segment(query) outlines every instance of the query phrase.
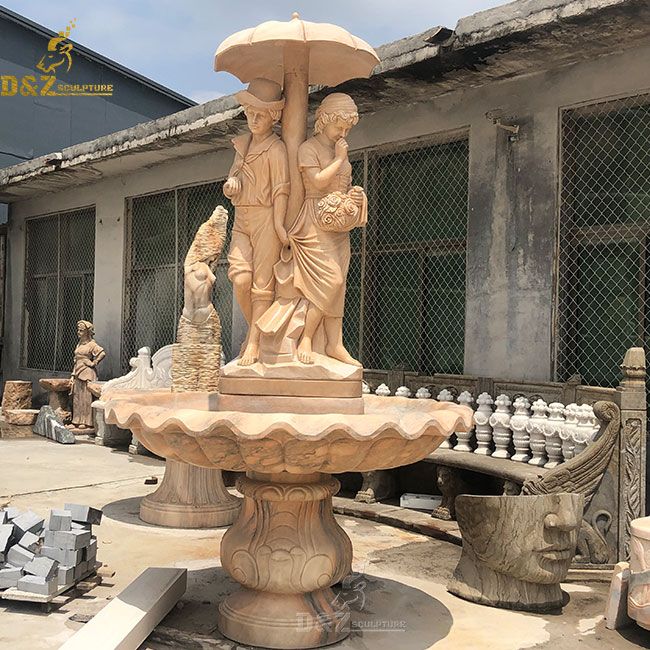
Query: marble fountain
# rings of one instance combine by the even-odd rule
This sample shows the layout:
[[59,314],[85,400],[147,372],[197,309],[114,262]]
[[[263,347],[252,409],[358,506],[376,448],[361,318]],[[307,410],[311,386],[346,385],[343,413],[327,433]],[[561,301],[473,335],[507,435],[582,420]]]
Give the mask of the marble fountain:
[[[338,26],[304,22],[295,13],[290,21],[265,23],[227,38],[217,50],[214,69],[230,71],[250,86],[236,95],[244,108],[250,133],[234,138],[235,160],[223,190],[236,207],[228,273],[249,328],[240,356],[221,369],[218,390],[177,392],[173,390],[133,391],[106,396],[105,420],[131,430],[146,447],[169,460],[203,468],[246,472],[236,483],[244,498],[238,517],[223,537],[220,552],[222,566],[242,587],[219,604],[218,627],[223,635],[240,643],[273,648],[313,648],[335,643],[350,634],[350,611],[330,588],[351,573],[352,544],[333,516],[332,497],[340,487],[334,473],[385,469],[414,463],[431,453],[453,432],[470,429],[472,412],[467,406],[396,397],[390,400],[362,393],[363,368],[343,347],[341,332],[347,270],[350,257],[349,231],[367,222],[367,200],[362,187],[352,187],[346,136],[359,118],[352,98],[339,92],[327,95],[315,113],[315,136],[307,138],[308,84],[336,85],[351,78],[368,76],[379,60],[371,47]],[[272,128],[280,121],[281,138]]]

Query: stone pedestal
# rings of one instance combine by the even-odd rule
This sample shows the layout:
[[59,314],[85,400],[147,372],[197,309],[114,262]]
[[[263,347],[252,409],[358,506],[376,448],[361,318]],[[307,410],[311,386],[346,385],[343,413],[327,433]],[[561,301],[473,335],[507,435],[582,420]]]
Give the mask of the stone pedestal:
[[104,413],[105,401],[97,400],[92,403],[93,419],[96,432],[95,444],[103,446],[114,447],[121,447],[130,445],[132,434],[129,430],[122,429],[114,425],[105,422]]
[[182,528],[210,528],[230,525],[236,519],[240,509],[240,500],[229,493],[224,486],[220,470],[203,468],[167,459],[165,473],[161,484],[155,492],[142,499],[140,510],[140,518],[147,523],[164,526]]
[[650,517],[644,517],[631,521],[630,561],[629,566],[630,572],[629,589],[627,603],[627,610],[629,617],[635,620],[637,624],[650,631]]
[[1,409],[2,416],[7,416],[7,409],[30,409],[32,402],[32,385],[31,381],[10,380],[5,382],[2,398]]
[[218,621],[221,634],[240,643],[271,648],[304,649],[333,644],[345,638],[350,632],[350,613],[346,604],[339,601],[330,587],[351,572],[352,548],[349,538],[333,518],[332,497],[339,489],[339,481],[325,474],[290,474],[286,472],[271,474],[248,472],[246,477],[238,480],[237,487],[244,495],[244,503],[238,520],[225,534],[221,544],[221,560],[223,568],[243,587],[220,603]]

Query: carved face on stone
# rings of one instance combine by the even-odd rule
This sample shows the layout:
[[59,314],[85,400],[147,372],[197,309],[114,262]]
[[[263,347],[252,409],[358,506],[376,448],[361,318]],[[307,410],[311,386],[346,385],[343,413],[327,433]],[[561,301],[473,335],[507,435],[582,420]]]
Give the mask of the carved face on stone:
[[245,106],[245,113],[249,130],[254,135],[264,135],[271,132],[273,125],[275,122],[274,118],[269,110],[252,106]]
[[462,495],[456,498],[456,515],[463,539],[464,548],[479,561],[494,571],[522,581],[543,584],[557,583],[565,577],[575,553],[579,526],[582,518],[583,500],[581,495],[564,493],[534,496],[478,496]]

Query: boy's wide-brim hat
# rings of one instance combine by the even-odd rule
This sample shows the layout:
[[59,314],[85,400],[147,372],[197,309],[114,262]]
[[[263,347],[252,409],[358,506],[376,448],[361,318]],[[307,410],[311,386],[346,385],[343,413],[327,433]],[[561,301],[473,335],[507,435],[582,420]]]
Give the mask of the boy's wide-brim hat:
[[236,93],[235,97],[240,104],[245,105],[250,105],[258,108],[270,110],[282,110],[285,104],[285,100],[282,96],[282,90],[279,84],[273,81],[261,78],[255,78],[249,84],[247,90],[243,90]]

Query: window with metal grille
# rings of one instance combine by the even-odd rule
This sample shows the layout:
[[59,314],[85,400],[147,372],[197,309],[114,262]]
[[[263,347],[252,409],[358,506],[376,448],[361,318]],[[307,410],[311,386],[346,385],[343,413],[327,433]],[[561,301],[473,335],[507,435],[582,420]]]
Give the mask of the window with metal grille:
[[95,243],[95,207],[87,208],[26,220],[26,259],[21,367],[55,371],[68,371],[72,369],[74,349],[77,343],[76,322],[82,319],[92,321],[93,308]]
[[650,326],[650,259],[650,95],[645,94],[564,110],[561,117],[561,193],[559,239],[557,374],[561,381],[578,372],[588,385],[615,386],[620,376],[619,365],[628,347],[644,345]]
[[353,355],[358,354],[365,368],[388,370],[399,367],[421,373],[462,373],[464,352],[466,241],[468,206],[468,177],[469,149],[467,137],[398,145],[365,152],[353,162],[353,183],[365,186],[369,199],[369,218],[367,228],[352,231],[352,257],[348,276],[344,336],[345,345]]
[[173,189],[168,191],[131,198],[128,202],[128,235],[126,276],[122,339],[122,368],[128,371],[128,361],[144,345],[155,351],[175,341],[176,330],[183,303],[183,261],[200,225],[210,216],[217,205],[225,205],[230,215],[227,240],[215,270],[216,280],[213,290],[213,301],[221,320],[223,351],[228,361],[231,357],[232,289],[227,277],[227,254],[234,210],[222,191],[223,181]]

